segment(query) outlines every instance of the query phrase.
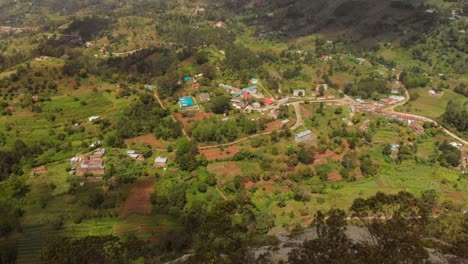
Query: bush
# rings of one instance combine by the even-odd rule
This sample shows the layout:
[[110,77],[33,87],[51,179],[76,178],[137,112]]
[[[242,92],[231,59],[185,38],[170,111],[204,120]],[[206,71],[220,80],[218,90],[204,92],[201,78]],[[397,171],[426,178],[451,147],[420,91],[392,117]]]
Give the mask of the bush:
[[198,191],[202,193],[205,193],[207,190],[207,185],[203,183],[200,183],[198,186]]

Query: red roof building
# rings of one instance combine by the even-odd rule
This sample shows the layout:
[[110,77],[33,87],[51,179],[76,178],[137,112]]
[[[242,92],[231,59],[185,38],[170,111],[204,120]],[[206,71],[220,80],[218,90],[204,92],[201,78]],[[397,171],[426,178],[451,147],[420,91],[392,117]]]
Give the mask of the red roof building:
[[275,103],[275,100],[270,98],[265,98],[264,100],[264,104],[268,106]]
[[194,83],[193,86],[195,88],[199,88],[200,87],[200,83],[196,82],[198,83]]
[[246,92],[241,95],[241,96],[246,99],[250,99],[251,97],[250,93]]

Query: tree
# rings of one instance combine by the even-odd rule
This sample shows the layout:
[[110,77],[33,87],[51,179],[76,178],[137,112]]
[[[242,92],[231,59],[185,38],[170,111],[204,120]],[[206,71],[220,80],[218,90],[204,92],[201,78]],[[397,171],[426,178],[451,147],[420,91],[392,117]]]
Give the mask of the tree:
[[318,211],[315,217],[317,235],[316,239],[305,241],[301,247],[292,250],[292,251],[288,256],[288,262],[296,264],[311,264],[334,263],[357,263],[348,253],[349,249],[348,244],[348,240],[345,233],[347,224],[345,219],[346,215],[343,210],[333,209],[326,214]]
[[361,158],[361,163],[360,168],[362,173],[366,176],[375,176],[377,173],[379,169],[379,168],[378,164],[375,164],[370,157],[371,156],[365,156]]
[[454,127],[460,132],[465,133],[468,129],[468,101],[462,102],[461,100],[457,100],[453,99],[448,102],[445,113],[441,117],[442,122],[449,124]]
[[223,95],[224,96],[218,96],[213,99],[212,104],[212,111],[217,114],[223,114],[229,112],[231,109],[230,100],[231,99],[227,97]]
[[176,156],[175,161],[179,166],[182,170],[191,171],[195,170],[198,166],[196,156],[198,153],[198,148],[196,143],[192,141],[188,141],[187,139],[183,138],[177,143],[176,152]]
[[195,54],[195,59],[198,65],[201,65],[207,63],[209,60],[207,52],[201,51],[200,51]]
[[371,235],[373,246],[367,247],[368,256],[375,263],[421,263],[428,256],[421,243],[421,237],[426,218],[421,216],[426,215],[427,210],[432,208],[423,208],[421,201],[408,192],[400,192],[397,194],[386,194],[379,191],[376,195],[366,199],[359,198],[354,201],[350,209],[354,217],[358,217],[365,224]]
[[308,164],[312,164],[314,161],[315,153],[315,149],[311,147],[302,147],[299,151],[297,157],[298,160],[302,163],[307,165]]
[[354,169],[356,166],[356,158],[357,160],[356,153],[354,152],[347,152],[343,157],[341,163],[343,167],[349,170],[350,169]]

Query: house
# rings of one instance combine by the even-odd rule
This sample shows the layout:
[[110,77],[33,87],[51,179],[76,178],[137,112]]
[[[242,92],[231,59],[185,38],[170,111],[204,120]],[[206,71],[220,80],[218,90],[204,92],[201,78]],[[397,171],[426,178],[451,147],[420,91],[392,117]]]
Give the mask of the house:
[[200,88],[201,84],[200,86],[200,83],[197,82],[192,85],[194,88]]
[[41,166],[39,167],[33,168],[30,173],[30,176],[38,176],[36,175],[42,174],[47,172],[47,167],[45,166]]
[[365,102],[365,100],[361,99],[357,98],[359,99],[356,99],[354,100],[360,104],[366,103]]
[[255,102],[251,105],[255,108],[260,108],[261,106],[261,104],[257,102]]
[[356,60],[360,63],[358,64],[362,64],[366,62],[367,61],[363,58],[356,58]]
[[244,92],[241,96],[246,99],[250,99],[251,98],[251,94],[248,92]]
[[224,26],[226,24],[222,21],[218,21],[215,25],[216,27],[220,28]]
[[144,158],[140,152],[135,150],[127,150],[127,153],[126,151],[127,156],[133,159],[138,160],[144,160]]
[[101,141],[99,140],[97,141],[96,141],[90,144],[90,147],[93,147],[91,148],[101,145]]
[[34,101],[37,102],[39,99],[39,95],[34,95],[30,98]]
[[151,91],[153,91],[155,88],[155,86],[151,85],[145,85],[145,88]]
[[251,78],[250,81],[252,84],[258,84],[258,79],[254,78]]
[[104,155],[105,153],[105,149],[103,148],[99,148],[95,150],[95,154],[97,154],[100,155],[98,154]]
[[286,119],[281,122],[282,126],[287,124],[291,121],[288,119]]
[[270,111],[269,116],[275,119],[277,119],[279,115],[279,110],[278,108],[274,108]]
[[166,165],[168,161],[168,158],[164,157],[157,157],[154,162],[154,166],[157,167],[162,167]]
[[459,143],[455,142],[450,142],[449,144],[454,147],[459,148],[457,147],[462,147],[463,145]]
[[390,145],[392,151],[396,151],[399,150],[400,146],[396,144],[390,144]]
[[70,165],[72,165],[72,166],[81,161],[81,158],[77,157],[72,157],[70,160]]
[[320,92],[320,88],[322,87],[324,91],[327,91],[328,89],[328,84],[318,84],[316,87],[316,91],[319,92]]
[[45,56],[41,56],[34,59],[37,61],[44,61],[50,58],[51,57]]
[[312,137],[312,132],[311,130],[308,130],[301,132],[295,135],[295,142],[298,143],[306,141],[311,139]]
[[99,119],[101,117],[97,116],[92,116],[88,118],[89,122],[92,122]]
[[184,82],[187,82],[191,80],[191,77],[187,76],[185,77],[184,78]]
[[240,98],[234,98],[230,100],[232,101],[230,102],[232,102],[234,107],[238,109],[243,109],[247,107],[248,105],[249,104]]
[[267,106],[271,105],[275,103],[275,100],[271,98],[265,98],[264,100],[264,104]]
[[200,97],[199,95],[201,101],[204,102],[212,100],[210,98],[210,97],[209,93],[202,93],[201,95],[200,93]]
[[14,111],[15,109],[15,107],[13,106],[8,106],[5,108],[9,111]]
[[324,61],[333,60],[333,57],[326,55],[322,55],[320,59],[320,60]]
[[303,89],[297,89],[293,91],[293,95],[296,97],[300,97],[305,96],[305,90]]

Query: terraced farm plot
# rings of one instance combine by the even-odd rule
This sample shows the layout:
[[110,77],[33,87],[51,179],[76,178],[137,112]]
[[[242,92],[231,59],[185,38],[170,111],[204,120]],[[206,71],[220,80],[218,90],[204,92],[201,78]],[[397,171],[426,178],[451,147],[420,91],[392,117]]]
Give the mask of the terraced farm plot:
[[112,234],[117,235],[134,234],[140,238],[151,239],[158,239],[162,235],[171,230],[179,228],[174,218],[166,215],[148,215],[132,214],[123,220],[118,222],[113,226],[112,230]]
[[146,179],[139,179],[137,183],[134,184],[128,195],[124,205],[120,213],[120,217],[124,217],[132,213],[145,213],[147,214],[151,212],[151,207],[150,196],[156,181],[154,177]]

